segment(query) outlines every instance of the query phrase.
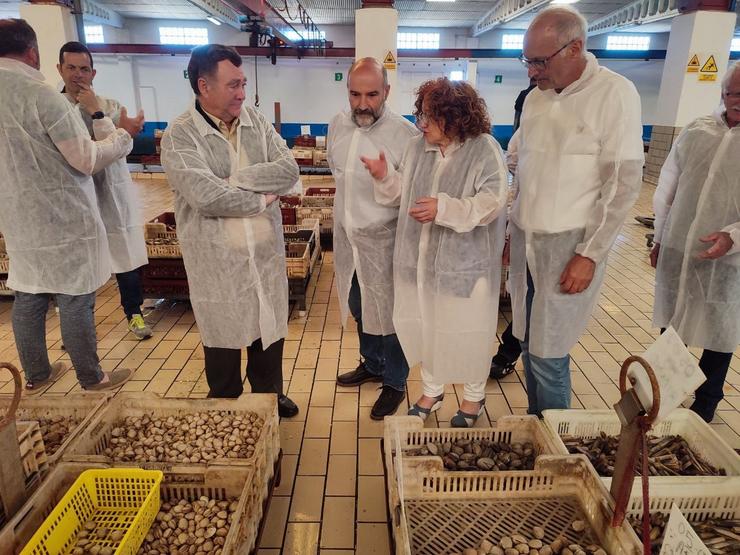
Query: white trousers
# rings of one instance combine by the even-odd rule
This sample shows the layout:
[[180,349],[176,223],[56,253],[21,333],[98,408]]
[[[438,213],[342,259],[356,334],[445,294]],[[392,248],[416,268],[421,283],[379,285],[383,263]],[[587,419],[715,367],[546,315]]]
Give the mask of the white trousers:
[[[485,399],[485,390],[487,379],[481,382],[472,382],[464,383],[463,399],[472,402],[479,402]],[[445,389],[445,384],[436,383],[426,371],[422,365],[421,373],[423,385],[423,394],[428,397],[437,397],[443,394]]]

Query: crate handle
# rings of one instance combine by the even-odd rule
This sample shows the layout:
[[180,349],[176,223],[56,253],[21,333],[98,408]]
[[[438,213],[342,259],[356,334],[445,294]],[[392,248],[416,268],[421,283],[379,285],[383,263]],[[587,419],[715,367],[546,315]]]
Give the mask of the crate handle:
[[15,420],[15,414],[20,402],[21,397],[22,385],[20,373],[18,369],[13,364],[4,362],[0,362],[0,368],[6,368],[12,375],[15,386],[13,395],[13,399],[9,408],[2,420],[0,420],[0,429],[4,428]]
[[650,381],[652,390],[652,398],[653,402],[650,411],[645,417],[646,424],[652,424],[657,417],[660,407],[660,389],[653,369],[649,363],[642,357],[633,355],[627,358],[620,369],[619,384],[621,396],[625,394],[627,390],[627,371],[632,363],[637,362],[642,365],[646,372]]

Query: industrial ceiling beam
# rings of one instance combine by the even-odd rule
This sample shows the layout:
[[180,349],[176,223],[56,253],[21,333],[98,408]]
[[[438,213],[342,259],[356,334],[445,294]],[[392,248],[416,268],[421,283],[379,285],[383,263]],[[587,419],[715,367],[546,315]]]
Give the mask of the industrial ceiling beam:
[[617,31],[625,27],[637,26],[672,18],[679,15],[676,0],[637,0],[600,18],[595,20],[588,25],[588,32],[590,36]]
[[552,0],[498,0],[495,6],[474,24],[472,28],[472,35],[476,37],[486,32],[491,30],[499,25],[510,21],[539,7],[549,3]]
[[187,0],[192,4],[223,23],[227,24],[237,29],[241,29],[241,24],[239,18],[239,13],[231,7],[231,6],[220,0]]
[[81,0],[80,4],[84,22],[103,24],[119,28],[123,28],[123,18],[115,11],[101,5],[91,0]]
[[[297,2],[295,7],[288,9],[288,2],[285,3],[286,9],[279,10],[266,0],[227,0],[234,8],[260,20],[267,26],[271,28],[273,35],[287,45],[299,47],[308,45],[312,46],[320,40],[320,33],[318,28],[308,16],[303,7]],[[302,19],[298,22],[290,22],[290,9],[294,9],[297,17]],[[296,40],[296,34],[306,40]]]

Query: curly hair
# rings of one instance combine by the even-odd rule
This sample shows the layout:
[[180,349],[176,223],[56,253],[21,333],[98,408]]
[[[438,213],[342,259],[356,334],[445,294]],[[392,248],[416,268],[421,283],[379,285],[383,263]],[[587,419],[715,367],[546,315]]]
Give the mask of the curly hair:
[[[469,83],[462,81],[451,82],[446,76],[425,82],[418,88],[414,116],[418,118],[422,114],[438,123],[447,138],[456,139],[462,142],[469,138],[473,138],[483,134],[490,133],[491,123],[485,101]],[[428,111],[424,112],[422,106],[426,100]]]

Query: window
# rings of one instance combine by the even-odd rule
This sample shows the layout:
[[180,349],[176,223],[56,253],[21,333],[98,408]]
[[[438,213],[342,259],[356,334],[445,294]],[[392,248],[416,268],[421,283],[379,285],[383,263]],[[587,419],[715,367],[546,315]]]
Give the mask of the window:
[[740,51],[740,37],[736,37],[732,39],[730,50],[733,51]]
[[315,32],[311,33],[307,31],[303,31],[304,36],[303,37],[296,31],[290,30],[285,33],[286,38],[294,42],[298,42],[305,38],[306,40],[310,40],[325,39],[325,31],[320,31],[317,37]]
[[450,80],[453,81],[462,81],[464,78],[464,72],[461,70],[454,70],[450,72]]
[[397,33],[397,49],[439,49],[439,41],[440,37],[439,33]]
[[199,45],[208,44],[208,32],[207,28],[191,28],[169,27],[159,27],[160,37],[160,43],[174,45]]
[[504,34],[502,40],[502,49],[521,50],[523,49],[523,34]]
[[622,34],[615,35],[608,35],[606,50],[648,50],[650,46],[650,36],[646,35]]
[[85,39],[85,43],[105,43],[104,38],[103,29],[102,25],[84,25]]

